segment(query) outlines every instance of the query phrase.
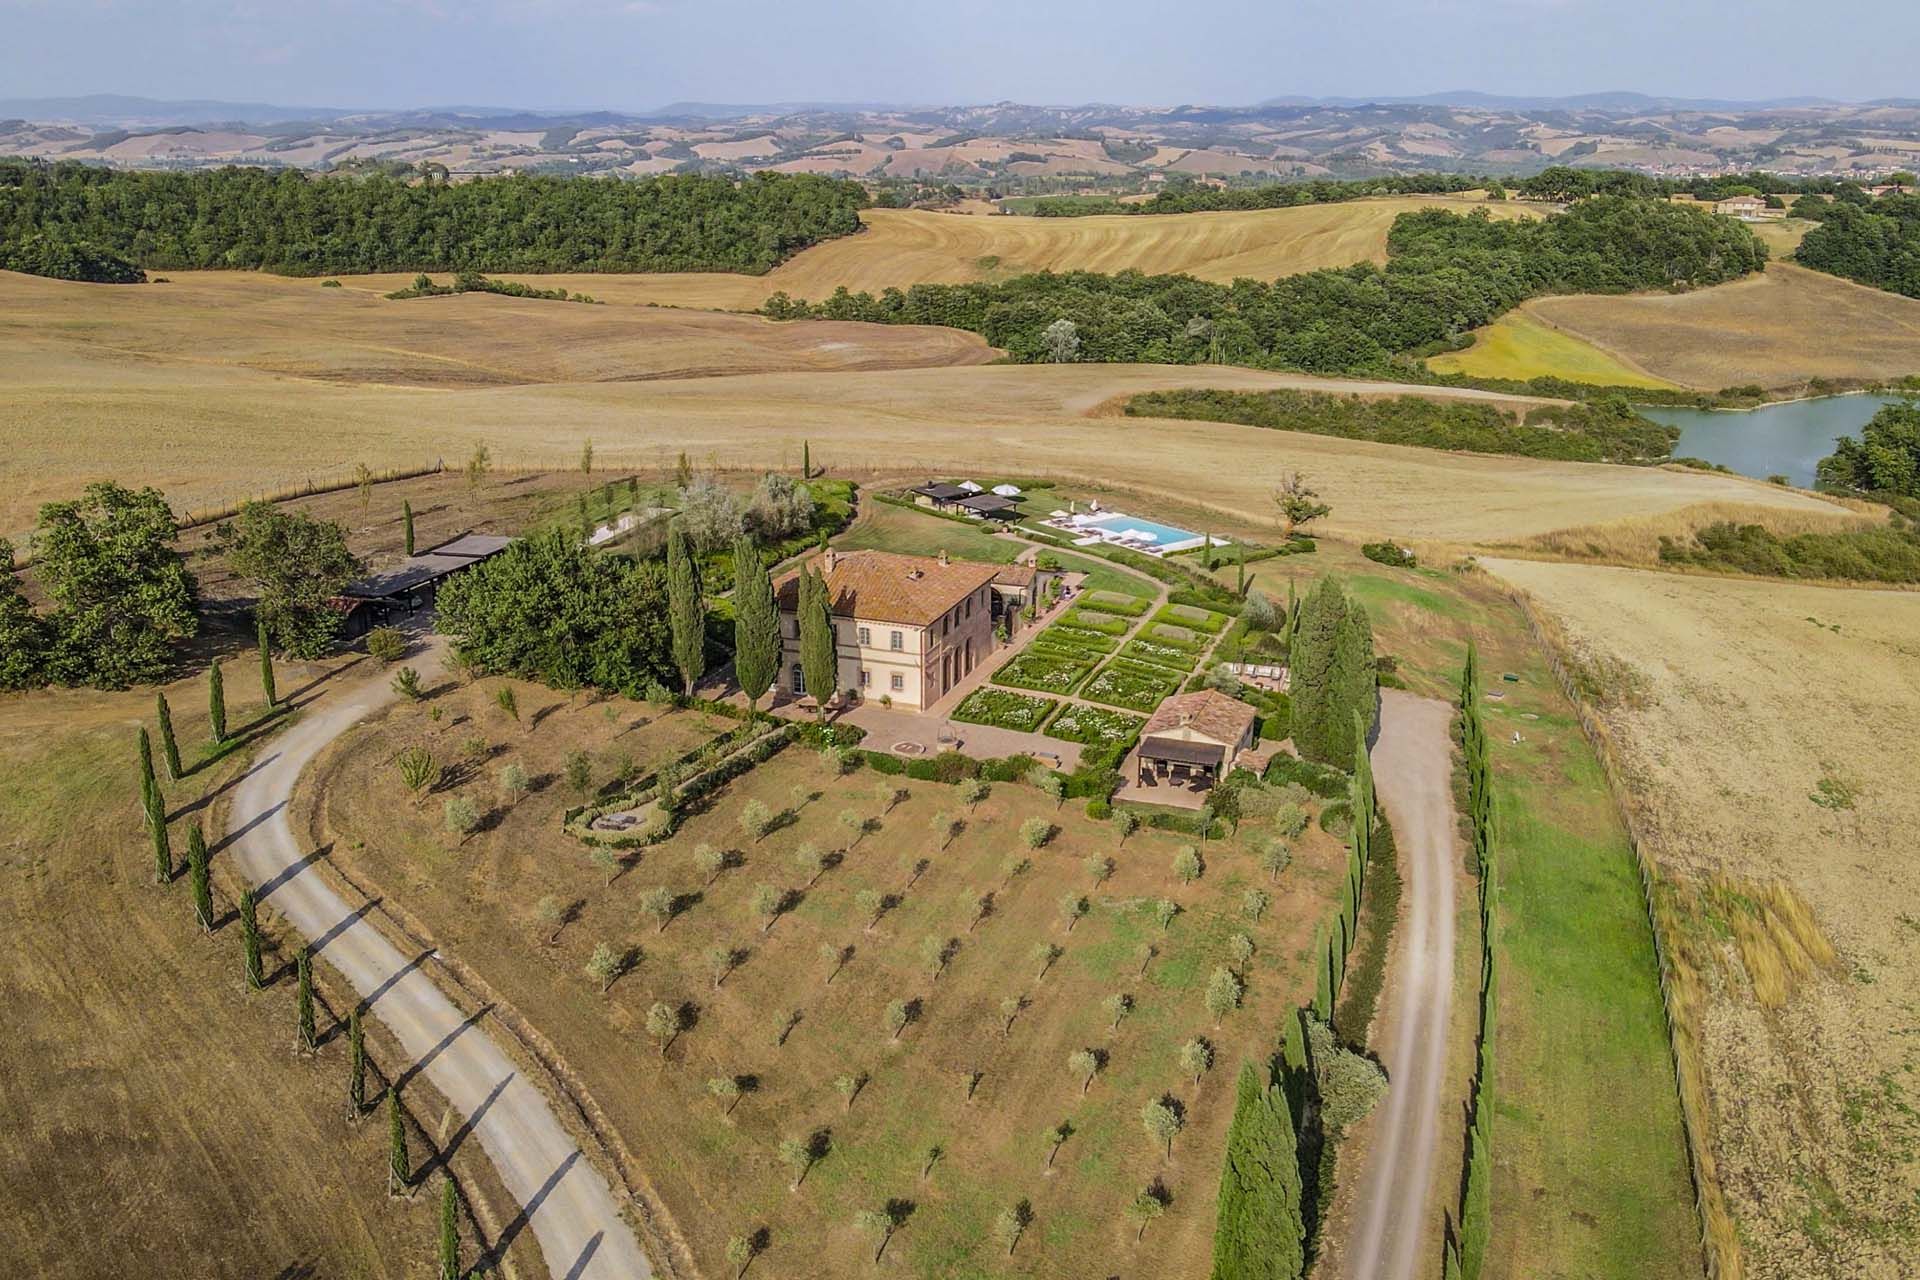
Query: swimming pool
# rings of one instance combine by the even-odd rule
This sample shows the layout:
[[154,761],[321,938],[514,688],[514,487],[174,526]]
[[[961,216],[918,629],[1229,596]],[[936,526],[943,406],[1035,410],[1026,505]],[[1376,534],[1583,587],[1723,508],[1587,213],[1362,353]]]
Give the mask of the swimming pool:
[[1118,514],[1108,514],[1092,519],[1083,518],[1076,522],[1078,528],[1102,533],[1110,536],[1128,532],[1143,534],[1150,540],[1150,549],[1159,552],[1175,551],[1201,545],[1203,538],[1201,534],[1137,517]]

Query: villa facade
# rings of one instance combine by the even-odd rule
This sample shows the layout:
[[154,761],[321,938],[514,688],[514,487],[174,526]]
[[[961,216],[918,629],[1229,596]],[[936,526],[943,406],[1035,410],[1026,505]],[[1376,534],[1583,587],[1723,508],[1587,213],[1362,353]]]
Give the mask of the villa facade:
[[[869,550],[844,552],[827,549],[816,563],[825,581],[835,631],[839,690],[909,710],[926,710],[975,669],[993,651],[992,584],[1004,566],[953,560],[946,556],[924,557]],[[798,572],[785,575],[775,585],[783,645],[779,689],[789,697],[805,696],[797,614]]]

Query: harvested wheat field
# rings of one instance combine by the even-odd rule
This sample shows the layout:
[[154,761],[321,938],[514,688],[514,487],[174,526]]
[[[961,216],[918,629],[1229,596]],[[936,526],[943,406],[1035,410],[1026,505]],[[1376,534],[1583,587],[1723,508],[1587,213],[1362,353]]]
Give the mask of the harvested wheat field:
[[1682,294],[1644,294],[1618,297],[1578,296],[1537,299],[1520,309],[1572,337],[1588,342],[1662,379],[1704,390],[1751,384],[1772,388],[1798,385],[1812,378],[1871,380],[1920,374],[1920,302],[1777,261],[1759,275],[1729,284]]
[[[1043,473],[1164,495],[1251,519],[1271,518],[1271,489],[1283,469],[1304,469],[1333,507],[1332,532],[1471,543],[1723,499],[1820,510],[1820,500],[1730,476],[1446,453],[1229,425],[1088,416],[1116,396],[1166,387],[1301,388],[1379,394],[1403,394],[1400,385],[1341,382],[1226,367],[1080,365],[764,374],[639,382],[445,389],[335,384],[177,356],[164,359],[17,337],[0,348],[0,427],[18,447],[0,460],[0,531],[26,529],[39,503],[68,496],[93,477],[110,476],[156,484],[182,509],[209,507],[364,463],[377,468],[461,463],[483,442],[499,465],[571,467],[589,437],[606,469],[668,468],[679,453],[729,466],[767,466],[810,441],[813,459],[844,472],[992,470]],[[1429,394],[1501,399],[1470,390],[1434,389]]]
[[[819,301],[843,285],[854,293],[924,283],[962,283],[1042,270],[1181,272],[1220,282],[1242,277],[1264,279],[1367,260],[1384,261],[1387,231],[1396,215],[1421,208],[1487,209],[1496,217],[1540,216],[1534,207],[1505,202],[1483,203],[1460,197],[1393,197],[1286,209],[1141,216],[1118,215],[1064,218],[984,217],[910,210],[871,209],[862,213],[864,232],[810,247],[763,277],[709,272],[632,275],[501,276],[549,287],[561,285],[613,301],[650,302],[679,307],[754,311],[775,291]],[[393,289],[412,277],[364,277],[373,288]]]
[[1831,534],[1863,530],[1885,525],[1891,512],[1884,506],[1844,498],[1817,506],[1797,507],[1759,506],[1737,501],[1705,503],[1649,514],[1554,530],[1519,542],[1498,545],[1498,549],[1518,551],[1531,556],[1638,567],[1660,567],[1661,540],[1668,537],[1687,545],[1699,529],[1714,523],[1756,524],[1783,538],[1805,533]]
[[1615,771],[1658,873],[1667,944],[1678,972],[1683,1062],[1696,1036],[1704,1072],[1711,1152],[1749,1277],[1905,1277],[1920,1254],[1920,1049],[1915,1037],[1914,991],[1920,990],[1920,865],[1913,859],[1913,833],[1920,824],[1920,595],[1687,577],[1638,570],[1505,561],[1482,562],[1565,625],[1577,680],[1587,686],[1613,748]]
[[152,360],[185,367],[234,366],[320,381],[428,387],[500,386],[534,382],[586,382],[712,376],[749,371],[825,371],[986,362],[996,354],[978,335],[947,328],[830,322],[801,328],[752,317],[710,315],[624,305],[593,305],[479,294],[392,300],[381,296],[412,277],[351,278],[340,288],[323,287],[321,281],[252,273],[177,273],[164,285],[141,287],[81,285],[7,273],[0,296],[0,347],[49,353],[52,348],[109,359]]

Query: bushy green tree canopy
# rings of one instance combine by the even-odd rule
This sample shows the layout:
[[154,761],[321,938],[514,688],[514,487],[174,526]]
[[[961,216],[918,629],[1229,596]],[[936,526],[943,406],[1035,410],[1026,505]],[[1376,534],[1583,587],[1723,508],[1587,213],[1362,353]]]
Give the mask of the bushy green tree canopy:
[[269,503],[256,501],[244,505],[234,520],[222,524],[217,533],[233,573],[251,583],[257,593],[256,614],[270,636],[285,652],[300,659],[323,655],[344,619],[328,602],[362,570],[361,563],[349,552],[343,526],[282,510]]
[[161,679],[171,663],[171,644],[198,631],[194,585],[172,543],[178,527],[160,491],[149,487],[136,492],[109,481],[90,485],[81,500],[48,504],[41,509],[35,540],[39,578],[55,605],[46,623],[50,634],[49,675],[58,682],[114,688]]
[[561,688],[596,687],[638,696],[651,684],[669,685],[678,679],[672,659],[664,574],[657,565],[639,563],[586,548],[562,531],[523,540],[447,582],[439,591],[437,629],[453,637],[459,653],[483,671],[521,675]]
[[22,243],[40,233],[53,247],[35,252],[56,261],[82,252],[117,255],[148,268],[261,269],[296,275],[388,271],[766,271],[810,244],[856,231],[866,195],[858,183],[807,175],[762,173],[739,183],[724,177],[675,175],[639,180],[519,175],[458,184],[420,183],[380,174],[351,177],[233,166],[207,170],[144,172],[75,164],[0,160],[0,244]]
[[1842,437],[1835,442],[1835,451],[1818,464],[1818,478],[1821,487],[1840,491],[1888,493],[1910,498],[1920,498],[1920,403],[1886,405],[1864,426],[1859,437]]

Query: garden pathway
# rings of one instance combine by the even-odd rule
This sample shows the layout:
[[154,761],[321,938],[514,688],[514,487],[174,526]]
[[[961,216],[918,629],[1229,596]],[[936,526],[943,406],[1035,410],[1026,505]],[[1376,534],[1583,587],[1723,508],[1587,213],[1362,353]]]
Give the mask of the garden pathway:
[[428,975],[347,904],[310,865],[326,851],[302,849],[287,819],[287,809],[300,774],[328,744],[395,697],[385,671],[356,683],[327,687],[302,706],[300,719],[267,746],[236,789],[228,819],[228,857],[241,875],[260,888],[260,901],[286,917],[301,937],[320,940],[316,954],[346,980],[413,1057],[405,1072],[424,1072],[437,1090],[464,1116],[521,1210],[508,1232],[530,1226],[552,1275],[570,1280],[644,1280],[654,1274],[606,1177],[592,1165],[560,1124],[544,1096],[478,1022],[452,1003]]

